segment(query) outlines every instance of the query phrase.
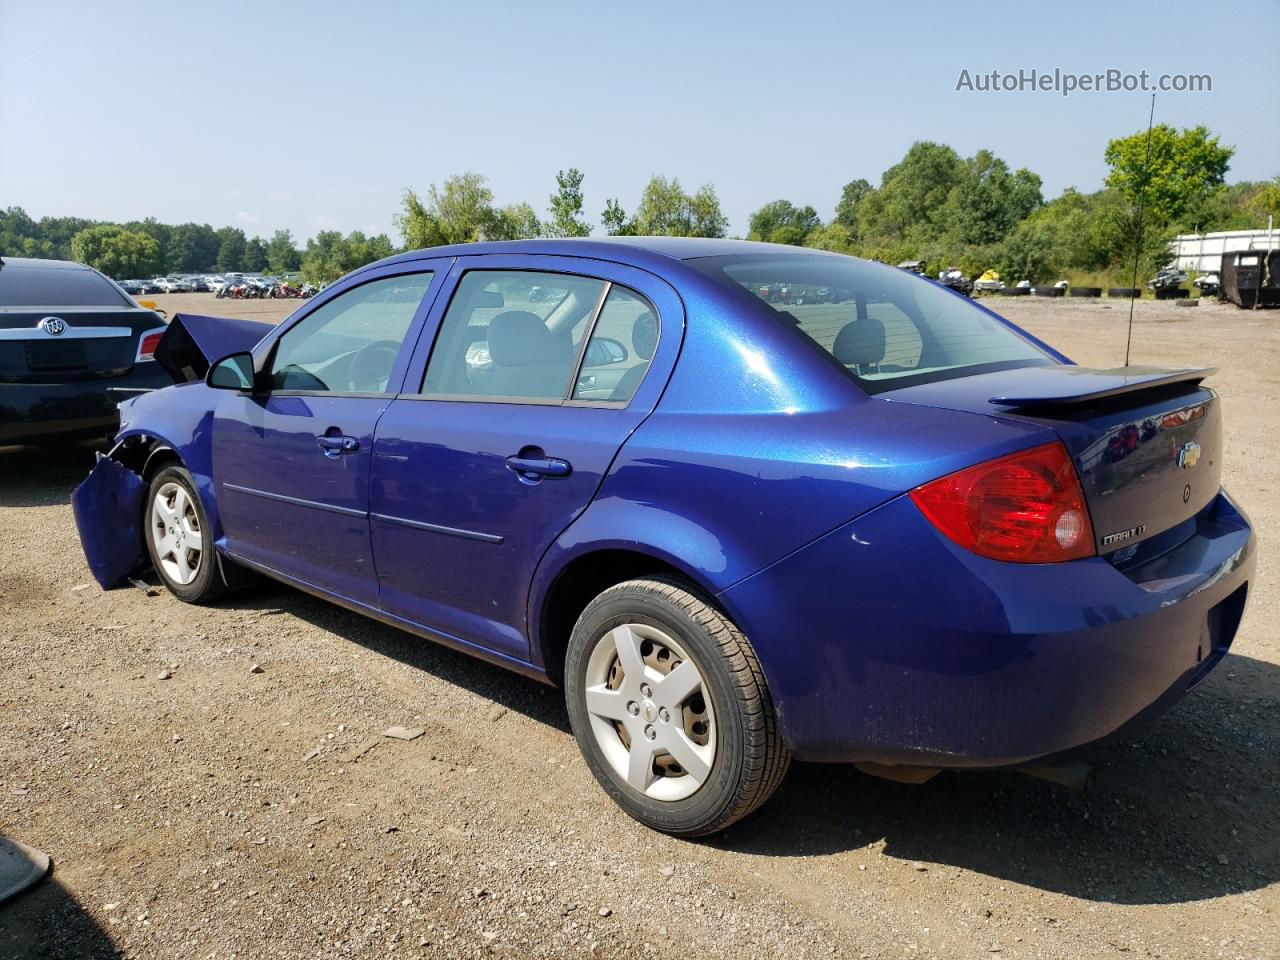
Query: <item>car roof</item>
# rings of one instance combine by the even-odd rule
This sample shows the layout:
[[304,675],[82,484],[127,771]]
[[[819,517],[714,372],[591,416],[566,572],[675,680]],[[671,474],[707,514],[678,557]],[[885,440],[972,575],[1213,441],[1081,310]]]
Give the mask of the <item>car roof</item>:
[[384,259],[375,265],[380,266],[430,257],[474,256],[489,254],[557,255],[610,260],[641,267],[652,266],[664,259],[679,261],[726,255],[767,254],[831,256],[828,252],[809,248],[733,239],[685,237],[634,237],[611,236],[604,238],[559,238],[482,242],[441,246],[410,251]]

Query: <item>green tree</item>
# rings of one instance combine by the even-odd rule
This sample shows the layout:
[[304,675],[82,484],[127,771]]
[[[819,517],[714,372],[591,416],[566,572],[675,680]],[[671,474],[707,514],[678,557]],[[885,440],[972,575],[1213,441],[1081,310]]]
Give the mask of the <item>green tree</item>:
[[557,172],[557,192],[551,196],[549,210],[552,219],[546,226],[546,235],[554,237],[584,237],[590,235],[590,226],[582,217],[584,200],[581,188],[584,176],[577,168]]
[[901,161],[884,172],[880,188],[864,195],[857,208],[862,239],[869,244],[888,246],[904,243],[927,243],[935,241],[942,234],[941,214],[950,193],[960,178],[963,167],[962,159],[950,146],[919,140],[911,146]]
[[224,227],[215,232],[220,244],[216,258],[216,269],[221,272],[234,271],[240,271],[244,269],[243,264],[246,246],[246,239],[244,233],[241,229],[232,227]]
[[857,179],[845,185],[842,190],[841,197],[837,204],[834,222],[843,228],[850,239],[856,241],[860,236],[860,222],[858,210],[860,203],[874,189],[866,179]]
[[273,273],[284,273],[298,270],[301,264],[301,255],[289,230],[276,230],[267,244],[267,259],[268,269]]
[[360,267],[393,254],[394,248],[389,238],[384,233],[369,237],[359,231],[354,231],[344,237],[337,231],[322,231],[308,241],[301,259],[301,272],[305,279],[317,283],[328,283]]
[[822,224],[815,210],[810,205],[799,209],[786,200],[776,200],[760,208],[750,217],[748,239],[784,244],[805,245],[810,235]]
[[1235,148],[1218,144],[1220,139],[1203,126],[1179,130],[1162,123],[1150,131],[1150,155],[1148,161],[1148,134],[1144,131],[1108,142],[1104,156],[1111,169],[1106,184],[1118,188],[1129,202],[1136,206],[1141,195],[1151,222],[1167,224],[1185,224],[1186,215],[1203,204],[1214,190],[1223,183]]
[[677,178],[667,179],[661,176],[653,176],[643,192],[634,219],[630,224],[637,235],[660,236],[724,237],[729,222],[722,212],[714,187],[708,183],[691,196],[684,192]]
[[132,231],[120,226],[103,224],[86,228],[75,235],[71,242],[72,257],[95,268],[116,279],[145,276],[158,271],[161,261],[159,244],[153,237],[143,231]]
[[617,200],[611,198],[606,200],[606,204],[602,216],[602,224],[605,228],[607,234],[613,236],[632,236],[637,234],[634,221],[627,218],[624,210]]
[[244,254],[242,262],[244,270],[251,272],[260,272],[266,269],[268,263],[267,246],[261,237],[255,236],[246,242]]
[[1040,225],[1022,223],[995,250],[995,267],[1008,284],[1012,284],[1025,279],[1035,283],[1048,280],[1054,270],[1051,261],[1052,243],[1047,231]]
[[542,235],[543,228],[532,207],[526,203],[516,203],[492,211],[482,232],[483,240],[509,240],[534,238]]
[[804,245],[813,248],[847,254],[855,252],[855,244],[848,228],[839,222],[834,221],[828,224],[819,226],[808,234]]
[[167,249],[168,268],[176,271],[193,272],[211,269],[215,264],[220,243],[217,234],[209,224],[184,223],[171,228],[168,236]]
[[405,189],[402,212],[396,219],[396,225],[403,235],[407,249],[480,241],[494,228],[497,215],[493,207],[493,194],[486,184],[486,177],[470,172],[448,178],[441,189],[431,186],[424,201],[411,189]]
[[699,188],[688,200],[690,215],[689,236],[713,238],[723,238],[726,234],[728,226],[728,218],[723,214],[718,197],[714,188],[710,183]]
[[1023,168],[1011,174],[1006,163],[987,150],[982,149],[973,157],[963,161],[939,218],[943,233],[952,244],[967,245],[992,244],[1004,238],[1014,226],[1043,203],[1040,177]]

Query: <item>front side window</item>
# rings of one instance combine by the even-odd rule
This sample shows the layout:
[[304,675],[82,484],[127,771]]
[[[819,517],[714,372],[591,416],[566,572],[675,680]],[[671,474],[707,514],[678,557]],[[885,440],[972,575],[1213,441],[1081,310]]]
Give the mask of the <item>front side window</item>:
[[777,318],[836,360],[869,394],[921,382],[958,377],[996,369],[1054,363],[1050,355],[977,307],[936,284],[894,268],[849,257],[767,254],[702,258],[688,263],[720,281],[738,287],[772,309]]
[[602,280],[578,276],[532,271],[476,270],[464,274],[451,301],[432,352],[422,387],[423,394],[456,397],[514,398],[558,401],[566,396],[583,340],[606,286]]
[[280,337],[270,369],[273,389],[342,392],[377,393],[388,391],[390,376],[414,315],[431,282],[432,273],[426,272],[382,278],[360,285],[323,304]]

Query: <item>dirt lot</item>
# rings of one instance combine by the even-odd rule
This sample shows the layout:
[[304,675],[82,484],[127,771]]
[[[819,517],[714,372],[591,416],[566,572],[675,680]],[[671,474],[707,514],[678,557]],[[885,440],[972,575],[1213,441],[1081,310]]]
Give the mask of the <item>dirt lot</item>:
[[[266,587],[205,610],[130,588],[103,594],[91,581],[77,542],[67,496],[91,463],[87,452],[0,451],[0,832],[47,850],[58,865],[50,882],[0,910],[0,957],[811,957],[1275,957],[1280,955],[1280,650],[1274,544],[1280,539],[1280,315],[1207,305],[1190,310],[1142,302],[1134,335],[1134,362],[1217,365],[1227,424],[1227,483],[1254,518],[1264,545],[1249,610],[1232,654],[1201,687],[1142,735],[1092,751],[1098,776],[1083,797],[1013,773],[943,775],[917,788],[870,779],[848,768],[798,765],[774,799],[752,818],[706,843],[681,842],[645,831],[608,802],[579,760],[557,692],[280,587]],[[1099,302],[999,299],[996,306],[1082,363],[1113,366],[1124,358],[1125,307]],[[296,303],[215,301],[210,295],[158,298],[166,309],[280,318]],[[412,743],[380,737],[393,723],[426,728]]]

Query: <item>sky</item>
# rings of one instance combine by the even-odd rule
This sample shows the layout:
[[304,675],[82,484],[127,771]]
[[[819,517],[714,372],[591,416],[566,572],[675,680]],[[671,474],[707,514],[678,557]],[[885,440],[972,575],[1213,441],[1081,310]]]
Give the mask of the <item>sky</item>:
[[651,175],[676,176],[687,190],[714,183],[733,234],[745,235],[752,210],[781,197],[830,217],[844,184],[859,177],[875,183],[916,139],[948,143],[966,157],[982,148],[1042,176],[1046,199],[1071,186],[1087,191],[1102,186],[1106,140],[1145,129],[1150,95],[1138,92],[985,92],[956,89],[962,73],[1037,71],[1210,74],[1212,92],[1158,93],[1155,120],[1181,127],[1204,123],[1237,149],[1227,181],[1265,179],[1280,173],[1280,61],[1248,39],[1247,20],[1268,33],[1280,17],[1280,0],[1251,4],[1160,3],[993,4],[649,1],[643,4],[534,2],[134,2],[0,0],[0,207],[19,205],[30,214],[240,225],[250,236],[288,228],[300,241],[323,229],[390,233],[406,186],[421,192],[465,170],[484,174],[499,204],[527,201],[543,216],[559,169],[582,169],[588,217],[597,225],[607,197],[631,212]]

